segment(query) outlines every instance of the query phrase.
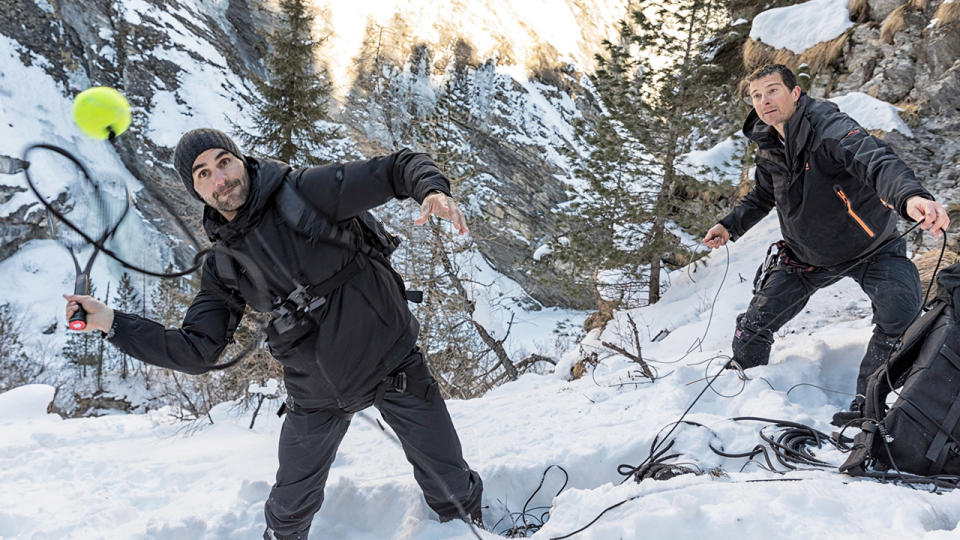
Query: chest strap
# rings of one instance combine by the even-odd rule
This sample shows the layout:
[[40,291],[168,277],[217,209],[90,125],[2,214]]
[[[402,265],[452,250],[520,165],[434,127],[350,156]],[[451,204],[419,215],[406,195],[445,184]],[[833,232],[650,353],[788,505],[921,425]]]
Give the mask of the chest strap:
[[366,266],[365,258],[357,255],[343,268],[331,277],[321,283],[310,286],[298,285],[285,299],[278,301],[276,306],[272,312],[274,318],[271,322],[278,334],[282,335],[296,326],[298,320],[324,305],[327,301],[327,295],[339,288],[361,272]]

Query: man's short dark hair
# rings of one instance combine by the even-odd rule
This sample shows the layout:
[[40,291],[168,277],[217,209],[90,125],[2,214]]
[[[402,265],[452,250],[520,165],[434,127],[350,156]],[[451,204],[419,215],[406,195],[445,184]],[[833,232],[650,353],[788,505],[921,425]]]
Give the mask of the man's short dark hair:
[[767,64],[760,67],[746,77],[746,87],[752,82],[775,73],[779,73],[783,82],[788,89],[791,90],[798,86],[796,75],[786,66],[782,64]]

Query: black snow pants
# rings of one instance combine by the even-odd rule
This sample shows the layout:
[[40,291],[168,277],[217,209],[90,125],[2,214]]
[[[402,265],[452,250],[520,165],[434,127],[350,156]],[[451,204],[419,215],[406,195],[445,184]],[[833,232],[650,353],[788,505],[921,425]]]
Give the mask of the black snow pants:
[[383,418],[398,436],[407,459],[413,466],[414,477],[423,491],[427,503],[443,521],[461,517],[451,496],[463,507],[468,516],[479,512],[483,485],[478,474],[470,469],[462,456],[461,444],[436,383],[426,367],[421,352],[416,348],[392,375],[404,372],[407,379],[407,389],[401,392],[395,385],[382,384],[357,406],[348,411],[337,409],[304,409],[296,406],[288,407],[279,442],[279,467],[274,485],[265,505],[266,525],[279,537],[306,538],[314,515],[320,508],[324,498],[324,487],[338,448],[349,426],[353,414],[373,404],[378,408]]
[[900,335],[918,312],[921,302],[921,284],[916,266],[906,257],[906,241],[901,238],[884,247],[863,263],[849,269],[844,265],[837,269],[817,268],[810,269],[780,264],[770,271],[758,288],[746,312],[738,315],[733,344],[733,358],[744,368],[767,364],[775,332],[804,309],[810,294],[816,289],[829,286],[843,277],[853,278],[872,301],[874,332],[860,365],[856,389],[858,394],[864,394],[867,376],[888,359]]

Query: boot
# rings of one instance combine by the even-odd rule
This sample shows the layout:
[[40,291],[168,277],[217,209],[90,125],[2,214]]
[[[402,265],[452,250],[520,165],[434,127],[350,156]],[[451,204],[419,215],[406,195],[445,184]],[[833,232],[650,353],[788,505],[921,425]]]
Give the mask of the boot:
[[288,535],[281,535],[269,528],[264,531],[263,540],[308,540],[309,529]]
[[456,519],[460,519],[475,526],[481,530],[485,530],[482,518],[482,508],[479,506],[470,513],[467,520],[463,520],[460,514],[444,516],[439,516],[439,520],[442,522],[447,522]]
[[482,517],[482,508],[479,506],[470,514],[471,522],[474,526],[482,530],[485,530]]
[[830,424],[841,428],[852,421],[863,417],[863,411],[864,399],[858,395],[851,403],[848,411],[840,411],[834,414]]

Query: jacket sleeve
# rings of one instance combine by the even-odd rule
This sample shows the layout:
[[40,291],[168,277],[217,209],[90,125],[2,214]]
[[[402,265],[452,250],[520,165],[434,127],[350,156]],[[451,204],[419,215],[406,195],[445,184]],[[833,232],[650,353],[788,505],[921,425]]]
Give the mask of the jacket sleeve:
[[168,329],[159,323],[133,314],[115,311],[112,333],[108,340],[125,353],[146,363],[190,374],[204,373],[216,364],[227,344],[233,341],[233,334],[243,314],[244,306],[238,295],[232,294],[221,284],[216,276],[212,257],[208,257],[203,267],[200,290],[187,311],[181,327]]
[[731,235],[731,238],[734,242],[768,214],[775,204],[773,185],[770,175],[758,165],[755,170],[755,183],[753,188],[738,202],[730,213],[719,221]]
[[[297,180],[297,186],[316,208],[334,221],[342,221],[394,199],[414,198],[420,204],[430,191],[437,191],[450,195],[450,183],[428,155],[404,149],[395,153],[370,159],[350,162],[340,165],[310,168],[305,170]],[[330,167],[337,167],[333,173]]]
[[837,111],[828,118],[822,132],[822,143],[826,152],[850,174],[871,187],[876,191],[883,202],[893,207],[904,219],[913,220],[906,212],[906,201],[913,196],[920,196],[931,200],[935,198],[919,184],[913,172],[886,143],[870,134],[846,114]]

